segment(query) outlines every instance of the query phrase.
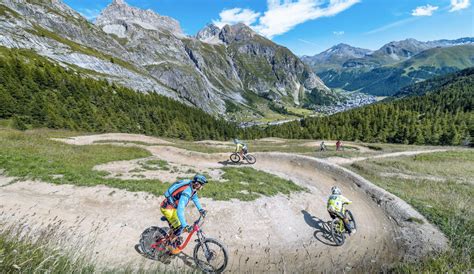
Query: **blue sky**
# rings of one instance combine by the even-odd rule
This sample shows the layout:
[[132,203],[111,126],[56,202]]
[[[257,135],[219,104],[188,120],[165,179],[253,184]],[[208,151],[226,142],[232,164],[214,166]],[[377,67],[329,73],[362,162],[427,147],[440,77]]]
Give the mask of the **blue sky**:
[[[144,9],[151,9],[162,15],[170,16],[178,20],[186,34],[193,35],[206,24],[212,22],[221,25],[228,23],[244,22],[263,35],[288,48],[298,55],[313,55],[339,43],[345,43],[362,48],[375,49],[390,41],[412,38],[423,41],[442,39],[452,39],[474,35],[474,8],[470,0],[147,0],[125,0],[129,5]],[[64,0],[64,2],[91,20],[113,0]]]

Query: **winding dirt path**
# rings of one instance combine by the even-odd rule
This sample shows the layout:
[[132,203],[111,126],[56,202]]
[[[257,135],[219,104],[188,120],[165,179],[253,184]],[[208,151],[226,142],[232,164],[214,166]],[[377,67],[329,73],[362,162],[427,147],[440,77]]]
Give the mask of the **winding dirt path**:
[[[408,237],[398,223],[388,216],[379,205],[350,179],[320,168],[308,157],[282,153],[257,153],[257,163],[254,168],[292,180],[296,183],[307,188],[306,192],[260,198],[253,202],[231,201],[216,201],[201,198],[202,205],[210,211],[204,229],[208,236],[219,239],[227,245],[230,255],[229,272],[283,272],[347,271],[352,270],[375,272],[406,257],[407,247],[402,245],[401,238]],[[61,226],[74,230],[70,243],[76,243],[78,239],[88,244],[93,258],[105,265],[143,265],[147,266],[160,264],[143,258],[133,249],[140,234],[147,226],[165,224],[160,222],[159,204],[163,198],[143,193],[133,193],[101,186],[91,187],[81,187],[26,181],[0,187],[0,220],[11,224],[21,218],[31,227],[38,229],[45,228],[48,223],[61,219]],[[330,187],[336,184],[340,186],[345,196],[355,202],[349,207],[354,213],[358,226],[358,233],[350,238],[343,247],[334,247],[324,223],[329,219],[325,205]],[[205,154],[167,146],[142,146],[150,151],[154,157],[179,165],[189,165],[197,170],[220,168],[229,164],[227,154]],[[181,255],[162,269],[193,269],[186,254],[192,256],[192,242]],[[190,205],[187,210],[188,222],[197,217],[195,209]],[[88,136],[87,143],[94,142],[94,137]],[[439,242],[447,241],[439,234]],[[431,249],[430,245],[419,248]],[[73,139],[68,139],[68,143],[74,143]],[[416,229],[424,230],[421,225]],[[116,141],[118,136],[112,136]]]
[[431,149],[429,150],[424,150],[408,151],[400,152],[388,153],[377,155],[366,157],[355,157],[351,158],[333,157],[326,158],[325,161],[340,165],[346,164],[350,164],[359,161],[363,161],[369,159],[385,158],[390,157],[409,156],[427,153],[442,152],[447,151],[447,149]]

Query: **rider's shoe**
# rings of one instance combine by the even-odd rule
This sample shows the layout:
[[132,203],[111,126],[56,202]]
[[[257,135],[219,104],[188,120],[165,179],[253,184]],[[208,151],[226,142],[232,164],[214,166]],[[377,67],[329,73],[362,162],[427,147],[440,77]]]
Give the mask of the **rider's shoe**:
[[352,236],[356,233],[356,229],[352,229],[350,234],[348,235]]
[[179,247],[175,247],[177,248],[172,248],[174,249],[170,250],[170,254],[173,255],[179,255],[177,254],[181,253],[181,249]]

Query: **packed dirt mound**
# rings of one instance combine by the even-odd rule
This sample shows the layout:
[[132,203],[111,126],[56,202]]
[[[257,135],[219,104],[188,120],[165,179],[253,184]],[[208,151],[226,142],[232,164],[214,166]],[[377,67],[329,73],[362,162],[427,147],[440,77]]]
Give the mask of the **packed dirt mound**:
[[[411,224],[407,228],[417,230],[417,234],[406,233],[405,223],[391,217],[386,205],[391,206],[389,198],[382,207],[376,202],[388,194],[369,191],[340,170],[335,171],[312,158],[284,153],[257,153],[257,163],[252,167],[290,180],[306,188],[304,192],[260,198],[252,202],[232,201],[216,201],[201,198],[202,205],[210,212],[203,228],[207,236],[219,239],[226,244],[230,254],[230,261],[227,270],[231,272],[283,272],[347,271],[352,270],[375,272],[392,263],[405,259],[415,260],[432,252],[446,248],[446,238],[429,224]],[[159,204],[163,198],[143,193],[133,193],[101,186],[91,187],[58,186],[39,182],[21,182],[0,187],[2,219],[12,222],[24,216],[27,222],[45,228],[52,218],[61,219],[65,225],[76,226],[78,238],[94,230],[93,239],[87,241],[95,257],[106,266],[141,265],[146,261],[133,249],[140,234],[145,228],[154,225],[166,226],[160,220]],[[325,207],[330,187],[338,184],[345,196],[354,201],[349,207],[357,220],[358,232],[341,247],[335,247],[326,226],[329,217]],[[171,165],[182,165],[196,170],[209,169],[218,169],[225,166],[242,166],[230,164],[226,153],[207,154],[166,146],[142,146],[153,154],[152,159],[166,160]],[[187,255],[192,255],[193,242],[170,264],[163,268],[181,271],[193,269]],[[427,226],[431,237],[439,240],[433,244],[417,236],[423,234]],[[189,205],[186,216],[189,222],[197,217],[196,209]],[[126,165],[133,161],[123,161],[114,172],[128,172]],[[100,170],[108,170],[107,165],[101,165]],[[146,263],[155,265],[160,263],[150,261]],[[408,206],[407,213],[414,209]],[[94,137],[90,137],[90,142],[94,143]]]
[[325,161],[327,161],[331,163],[342,165],[343,164],[350,164],[359,161],[363,161],[369,159],[385,158],[389,157],[408,156],[416,155],[421,154],[427,153],[440,152],[447,151],[447,149],[432,149],[430,150],[425,150],[409,151],[399,152],[389,153],[378,155],[367,157],[342,158],[340,157],[330,157],[325,159]]
[[58,140],[69,144],[80,145],[89,145],[95,143],[93,142],[112,141],[135,142],[140,142],[152,144],[171,144],[170,142],[154,137],[143,135],[132,134],[120,133],[110,133],[108,134],[103,134],[93,135],[81,136],[66,138],[53,138],[53,140]]
[[264,138],[258,139],[258,141],[274,143],[283,143],[287,142],[283,139],[275,137],[267,137],[269,138]]
[[[369,148],[355,143],[349,142],[344,142],[343,146],[348,146],[356,148],[358,151],[363,152],[373,152],[374,150],[369,149]],[[313,141],[307,142],[302,144],[302,146],[311,147],[315,147],[315,149],[319,149],[320,145],[323,140],[318,140],[320,141]],[[324,140],[326,146],[334,146],[335,148],[337,141],[328,141]]]

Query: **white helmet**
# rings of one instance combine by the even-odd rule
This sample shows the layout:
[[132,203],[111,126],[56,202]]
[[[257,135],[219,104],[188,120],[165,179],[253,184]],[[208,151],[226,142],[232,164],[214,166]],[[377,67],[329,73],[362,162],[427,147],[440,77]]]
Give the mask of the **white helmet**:
[[331,193],[334,195],[341,195],[341,191],[337,186],[333,186],[331,189]]

